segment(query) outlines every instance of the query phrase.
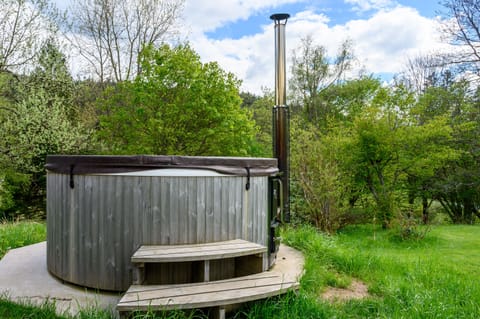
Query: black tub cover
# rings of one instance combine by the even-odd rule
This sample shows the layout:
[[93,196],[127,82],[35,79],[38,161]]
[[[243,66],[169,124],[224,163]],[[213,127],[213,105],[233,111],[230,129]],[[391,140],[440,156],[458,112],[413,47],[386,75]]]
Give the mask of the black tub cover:
[[271,176],[278,173],[277,159],[271,158],[222,157],[171,156],[151,155],[117,156],[107,155],[48,155],[46,161],[46,169],[53,172],[67,174],[91,174],[131,172],[156,169],[174,168],[187,169],[203,169],[215,171],[222,174],[245,176]]

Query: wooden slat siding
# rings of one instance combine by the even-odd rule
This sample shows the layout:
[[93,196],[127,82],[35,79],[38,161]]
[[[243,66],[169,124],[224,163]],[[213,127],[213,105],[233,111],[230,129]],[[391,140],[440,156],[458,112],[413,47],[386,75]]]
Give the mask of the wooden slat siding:
[[257,220],[257,227],[254,228],[259,232],[257,239],[259,241],[263,240],[263,239],[268,237],[267,232],[268,227],[266,222],[263,222],[268,220],[268,192],[261,192],[262,189],[268,189],[268,182],[265,178],[264,180],[256,180],[255,182],[257,185],[257,195],[256,193],[258,206],[253,209],[258,209]]
[[[151,221],[148,230],[151,235],[146,238],[150,241],[157,241],[160,236],[158,227],[160,223],[160,217],[158,213],[159,212],[158,203],[155,199],[155,194],[158,193],[158,186],[153,180],[150,176],[148,183],[149,187],[147,193],[148,193],[149,209],[149,214],[147,215]],[[148,244],[150,242],[145,242]]]
[[267,251],[267,247],[255,243],[251,243],[243,240],[233,240],[229,241],[205,244],[190,245],[162,246],[141,246],[133,255],[131,259],[132,263],[143,263],[176,262],[200,260],[208,260],[229,258],[257,254],[261,254]]
[[248,214],[250,198],[249,197],[250,192],[242,192],[242,221],[241,225],[242,229],[242,235],[240,238],[247,240],[251,241],[248,237],[249,232],[248,231]]
[[[151,194],[151,177],[146,177],[144,183],[142,183],[140,177],[134,177],[138,180],[137,184],[139,188],[139,193],[140,191],[139,197],[142,204],[139,212],[141,216],[142,220],[153,220],[152,216],[151,207],[151,200],[150,202]],[[139,228],[142,232],[142,241],[144,242],[150,238],[149,234],[153,234],[151,228],[152,223],[141,223],[141,226]]]
[[[192,186],[192,178],[187,178],[184,180],[180,180],[178,179],[179,205],[177,210],[177,214],[180,222],[177,227],[178,234],[181,235],[178,242],[186,243],[190,242],[189,240],[189,236],[191,220],[190,216],[188,212],[188,200],[191,184]],[[192,192],[191,196],[196,197],[196,193]],[[182,186],[186,184],[186,187]]]
[[251,240],[252,242],[256,242],[258,240],[257,235],[256,227],[254,226],[258,225],[257,220],[257,214],[254,214],[252,210],[253,209],[253,205],[257,202],[257,198],[256,194],[257,186],[255,181],[251,181],[251,186],[250,190],[251,194],[251,198],[249,210],[249,213],[251,217],[249,223],[249,230],[251,234]]
[[101,245],[100,240],[101,235],[99,225],[99,218],[101,215],[99,212],[99,206],[92,203],[97,203],[100,199],[99,192],[94,189],[93,181],[90,179],[88,179],[89,193],[90,193],[91,203],[89,211],[90,211],[90,221],[86,221],[89,225],[89,232],[86,238],[91,248],[87,255],[88,260],[85,260],[85,264],[87,265],[87,273],[98,271],[96,261],[98,258],[97,253],[99,250],[99,246]]
[[221,208],[222,210],[221,203],[221,184],[222,180],[214,179],[213,182],[214,182],[213,187],[213,201],[211,204],[213,207],[213,221],[211,231],[213,234],[213,241],[221,241],[220,233],[218,230],[221,225]]
[[202,178],[196,178],[197,190],[197,207],[196,212],[197,210],[196,227],[196,239],[192,242],[199,243],[203,243],[207,241],[207,239],[205,235],[206,231],[206,222],[207,218],[206,214],[207,210],[206,205],[206,180]]
[[[121,249],[122,234],[125,230],[122,222],[123,218],[123,214],[116,214],[122,205],[128,205],[124,200],[123,192],[131,192],[130,198],[133,202],[137,200],[139,192],[137,188],[137,181],[135,178],[123,189],[119,187],[123,182],[118,178],[116,178],[112,181],[113,186],[107,185],[114,191],[108,192],[108,197],[110,200],[106,203],[107,207],[107,214],[105,222],[112,226],[107,226],[108,234],[105,238],[107,240],[104,247],[106,258],[104,261],[104,268],[106,271],[106,277],[110,273],[116,283],[118,280],[118,270],[121,266],[121,262],[117,264],[116,259],[121,260],[123,256]],[[133,215],[136,216],[139,212],[138,206],[133,206]],[[118,254],[118,258],[114,255],[112,254]],[[100,282],[104,281],[103,277]]]
[[[162,181],[152,181],[159,184],[161,192],[155,197],[151,200],[156,201],[160,200],[159,207],[160,205],[161,224],[162,222],[161,229],[161,236],[160,241],[156,242],[150,242],[149,244],[159,243],[163,243],[167,244],[170,243],[170,215],[168,214],[169,210],[169,204],[170,194],[169,192],[170,188],[168,179]],[[143,243],[137,242],[139,245]],[[136,246],[135,250],[139,248]]]
[[[90,192],[88,192],[89,184],[90,184],[88,180],[86,180],[81,183],[85,186],[78,190],[77,204],[80,205],[79,201],[83,198],[84,199],[89,199],[91,202]],[[77,236],[77,242],[87,244],[86,239],[86,232],[89,227],[85,227],[88,228],[82,231],[76,230]],[[78,273],[83,274],[87,274],[86,263],[78,263],[77,261],[76,265]],[[78,224],[82,222],[82,215],[80,211],[77,206],[76,211],[76,222],[73,224]],[[91,220],[91,216],[87,216],[91,214],[91,209],[92,208],[87,209],[85,221]],[[91,250],[86,252],[87,258],[90,253],[91,255]],[[81,249],[80,248],[77,244],[77,249]]]
[[188,190],[189,194],[186,194],[186,198],[185,202],[187,215],[186,213],[188,228],[187,226],[188,231],[186,233],[187,239],[186,237],[187,242],[196,242],[197,234],[196,236],[197,228],[197,211],[196,202],[198,197],[197,190],[197,178],[193,177],[188,179]]
[[[235,231],[234,238],[244,238],[243,233],[242,221],[244,201],[244,193],[246,192],[235,192],[236,196],[235,205],[235,216],[234,220],[235,226]],[[242,185],[243,183],[243,178],[242,180]],[[262,244],[264,243],[259,243]]]
[[[206,218],[205,229],[205,242],[214,242],[214,209],[213,205],[215,197],[212,190],[214,186],[214,179],[205,179],[206,189],[205,193],[206,209],[205,214]],[[203,241],[198,241],[199,244]]]
[[257,214],[254,214],[252,210],[253,206],[257,202],[256,189],[257,189],[255,181],[251,181],[251,185],[250,190],[251,194],[251,198],[249,210],[250,217],[249,222],[249,231],[251,235],[250,240],[250,241],[255,242],[258,240],[257,235],[256,227],[254,226],[258,225],[257,222]]
[[230,232],[229,231],[230,208],[231,196],[230,195],[232,187],[230,183],[230,179],[222,179],[221,196],[222,200],[220,201],[221,205],[221,210],[220,208],[221,216],[221,220],[220,229],[221,237],[220,235],[221,241],[232,239],[234,239],[229,237]]
[[131,286],[117,305],[117,310],[121,312],[125,311],[148,310],[188,309],[228,305],[266,298],[272,296],[284,293],[291,289],[296,289],[299,285],[297,281],[284,280],[282,274],[271,272],[262,273],[238,278],[204,283],[198,283],[179,285],[171,285]]
[[[55,175],[50,177],[47,181],[47,201],[46,205],[47,209],[47,228],[52,229],[57,229],[57,232],[47,232],[47,242],[54,243],[59,243],[58,237],[61,233],[61,229],[58,223],[61,219],[56,216],[55,212],[59,211],[62,203],[60,198],[57,199],[53,194],[55,194],[63,188],[59,186],[63,179],[60,178],[56,173]],[[47,245],[47,268],[53,270],[51,271],[57,272],[57,265],[59,258],[58,245],[51,244],[53,245]],[[50,198],[54,197],[55,200],[49,200],[49,196]],[[57,189],[58,186],[61,189]]]
[[[267,182],[267,176],[251,177],[252,188],[246,193],[245,189],[246,177],[231,176],[187,177],[145,177],[110,175],[74,175],[75,188],[71,189],[69,185],[70,178],[68,174],[47,173],[47,227],[54,230],[48,232],[47,261],[49,271],[61,279],[81,285],[101,289],[123,291],[132,283],[130,258],[134,251],[143,244],[160,245],[199,243],[207,243],[216,240],[228,240],[239,238],[255,242],[264,246],[268,245],[267,237],[259,232],[254,237],[253,232],[256,227],[266,227],[267,220],[262,220],[266,204],[266,189],[261,189]],[[179,196],[179,189],[192,191]],[[263,192],[265,195],[254,196],[253,192]],[[249,225],[244,225],[244,221],[248,221]]]
[[73,239],[68,242],[68,266],[66,274],[68,280],[75,280],[77,274],[84,275],[79,273],[77,269],[77,264],[75,257],[77,253],[77,249],[79,242],[77,235],[78,233],[78,228],[74,226],[80,224],[77,222],[78,208],[77,210],[78,205],[77,201],[79,196],[78,192],[70,191],[69,195],[69,204],[70,208],[68,212],[69,212],[68,228],[68,236]]

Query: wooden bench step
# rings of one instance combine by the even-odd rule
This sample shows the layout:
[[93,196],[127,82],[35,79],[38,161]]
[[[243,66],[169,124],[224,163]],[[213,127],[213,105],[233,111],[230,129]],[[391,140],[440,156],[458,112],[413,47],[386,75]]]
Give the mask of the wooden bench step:
[[267,247],[255,243],[240,239],[234,240],[202,244],[180,245],[145,245],[140,247],[134,254],[131,259],[132,263],[156,263],[212,260],[267,253]]
[[212,307],[220,307],[220,309],[226,306],[265,298],[282,294],[292,289],[296,289],[299,285],[297,281],[284,278],[283,274],[275,272],[263,272],[257,274],[225,280],[202,283],[198,283],[175,285],[132,285],[121,299],[117,306],[117,310],[121,313],[136,311],[150,311],[180,309],[188,309]]
[[[148,276],[146,269],[146,264],[150,264],[157,263],[161,264],[170,263],[201,262],[201,272],[200,281],[209,282],[211,272],[210,261],[233,258],[237,261],[230,276],[234,276],[233,272],[237,275],[245,275],[264,271],[268,269],[267,248],[259,244],[240,239],[233,240],[200,244],[178,245],[146,245],[142,246],[135,252],[131,258],[132,263],[134,266],[133,279],[133,283],[140,285],[145,283]],[[156,283],[167,283],[171,282],[178,283],[170,280],[168,276]]]

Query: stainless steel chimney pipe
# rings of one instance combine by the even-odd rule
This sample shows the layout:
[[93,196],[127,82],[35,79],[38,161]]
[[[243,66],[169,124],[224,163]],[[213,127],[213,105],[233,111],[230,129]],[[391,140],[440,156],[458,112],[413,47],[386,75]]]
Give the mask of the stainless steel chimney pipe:
[[278,159],[278,163],[282,185],[281,189],[283,201],[283,211],[284,221],[290,222],[289,175],[289,110],[286,101],[286,81],[285,28],[288,19],[291,15],[284,13],[270,15],[270,18],[274,21],[275,37],[275,105],[273,108],[273,148],[274,156]]
[[285,47],[286,49],[285,40],[285,28],[287,20],[290,16],[289,14],[274,14],[269,17],[274,20],[275,26],[274,25],[275,31],[275,105],[280,106],[286,105],[286,66]]

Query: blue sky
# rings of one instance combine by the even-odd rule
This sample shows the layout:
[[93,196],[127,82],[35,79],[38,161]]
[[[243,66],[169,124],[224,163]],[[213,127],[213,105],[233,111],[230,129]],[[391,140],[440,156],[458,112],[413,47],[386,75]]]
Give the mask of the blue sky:
[[356,61],[355,69],[351,73],[352,78],[361,72],[371,74],[387,81],[395,74],[401,72],[407,60],[419,55],[450,49],[440,38],[437,13],[443,9],[437,0],[316,0],[312,1],[298,0],[231,0],[227,1],[211,0],[186,0],[181,32],[185,38],[200,55],[204,61],[217,61],[224,69],[233,73],[243,81],[242,90],[260,94],[263,87],[272,88],[274,75],[273,24],[269,18],[272,13],[287,13],[291,15],[286,27],[287,45],[287,69],[294,49],[299,46],[301,38],[312,36],[316,44],[324,46],[329,54],[334,55],[342,41],[348,40],[352,42]]
[[[287,13],[291,15],[286,27],[287,47],[287,71],[289,71],[292,51],[299,46],[301,39],[310,36],[314,39],[314,44],[325,46],[329,55],[334,56],[341,43],[348,39],[352,44],[353,52],[356,57],[355,66],[349,76],[354,77],[361,73],[372,74],[386,81],[390,80],[393,75],[402,71],[408,59],[419,55],[452,50],[440,37],[437,13],[443,9],[437,0],[235,0],[185,0],[182,18],[178,22],[179,37],[181,41],[188,41],[204,62],[217,61],[224,70],[234,73],[238,79],[242,80],[242,90],[260,94],[263,88],[272,88],[274,80],[274,35],[273,24],[269,17],[272,13]],[[58,6],[64,10],[73,0],[55,0]]]
[[[246,35],[250,35],[261,32],[261,26],[266,23],[269,23],[269,16],[273,11],[278,12],[285,12],[294,15],[307,9],[323,13],[330,18],[328,25],[332,26],[340,24],[344,24],[353,19],[366,19],[377,11],[375,8],[364,11],[358,11],[352,3],[347,3],[343,1],[328,0],[320,1],[316,1],[307,1],[282,5],[278,6],[277,8],[265,9],[253,13],[248,18],[230,22],[216,29],[206,33],[208,37],[216,39],[232,38],[237,39]],[[415,8],[423,17],[434,18],[442,8],[439,4],[437,0],[403,0],[395,2],[404,6]]]

